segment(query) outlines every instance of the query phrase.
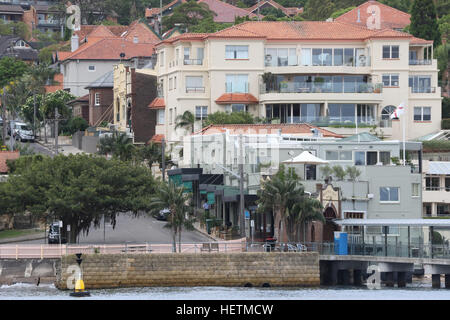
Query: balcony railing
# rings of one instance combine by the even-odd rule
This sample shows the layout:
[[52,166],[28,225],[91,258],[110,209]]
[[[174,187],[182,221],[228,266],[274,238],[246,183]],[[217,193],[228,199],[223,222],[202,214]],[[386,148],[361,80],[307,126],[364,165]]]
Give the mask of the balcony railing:
[[58,20],[39,20],[38,22],[38,26],[47,25],[53,26],[57,26],[60,25],[60,21]]
[[436,87],[410,87],[410,92],[414,94],[417,93],[436,93]]
[[205,91],[205,87],[186,87],[186,93],[204,93]]
[[423,188],[425,189],[423,190],[428,191],[445,191],[450,192],[450,186],[444,187],[431,186],[427,186]]
[[184,65],[202,65],[203,63],[203,59],[184,59],[183,61]]
[[[375,117],[367,116],[366,117],[344,116],[338,117],[340,116],[315,116],[302,115],[298,116],[287,116],[286,121],[282,121],[282,123],[300,123],[304,122],[309,123],[316,126],[323,127],[328,127],[330,126],[335,127],[352,128],[356,127],[356,119],[358,122],[358,127],[371,127],[378,124],[380,122]],[[280,123],[278,118],[272,118],[273,123],[276,122]]]
[[409,61],[409,65],[430,65],[432,64],[432,60],[426,59],[410,59]]
[[261,94],[268,93],[382,93],[383,83],[347,83],[344,85],[341,83],[338,84],[329,82],[317,82],[315,83],[311,82],[307,83],[293,82],[282,82],[270,88],[265,84],[261,85],[260,91]]

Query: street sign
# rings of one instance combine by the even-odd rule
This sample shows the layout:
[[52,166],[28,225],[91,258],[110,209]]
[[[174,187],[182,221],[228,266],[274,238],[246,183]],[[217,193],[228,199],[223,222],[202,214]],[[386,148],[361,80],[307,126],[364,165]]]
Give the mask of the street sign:
[[254,220],[251,220],[250,223],[251,227],[254,228]]
[[245,215],[245,219],[250,219],[250,212],[247,210],[244,211]]
[[70,225],[67,225],[66,230],[67,228],[67,232],[70,232]]
[[63,226],[63,221],[59,221],[59,228],[62,228]]

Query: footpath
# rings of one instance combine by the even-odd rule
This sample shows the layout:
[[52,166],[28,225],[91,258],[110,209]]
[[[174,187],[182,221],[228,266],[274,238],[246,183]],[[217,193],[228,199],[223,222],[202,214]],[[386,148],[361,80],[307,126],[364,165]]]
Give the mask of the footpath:
[[[70,144],[64,143],[64,141],[60,141],[63,142],[58,144],[58,153],[66,155],[73,154],[83,153],[83,151],[75,147]],[[36,140],[34,141],[51,152],[55,154],[55,139],[53,138],[47,138],[47,142],[46,144],[44,140]]]
[[45,234],[43,230],[41,233],[39,233],[27,235],[15,237],[0,239],[0,244],[4,244],[20,242],[27,241],[43,239],[45,239]]

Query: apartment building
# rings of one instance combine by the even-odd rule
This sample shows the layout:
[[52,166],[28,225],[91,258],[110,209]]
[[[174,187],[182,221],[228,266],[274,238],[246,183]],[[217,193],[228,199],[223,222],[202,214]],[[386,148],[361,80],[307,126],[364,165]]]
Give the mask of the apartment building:
[[[156,133],[165,135],[169,143],[179,141],[186,132],[182,129],[175,130],[175,117],[188,110],[195,114],[197,120],[202,120],[209,114],[218,111],[246,111],[256,116],[269,119],[273,123],[292,123],[307,122],[346,136],[375,129],[378,135],[388,139],[402,139],[402,124],[405,123],[406,139],[413,139],[440,129],[441,115],[441,97],[438,79],[437,61],[433,57],[432,42],[416,38],[409,34],[390,29],[374,30],[342,22],[304,21],[299,22],[275,21],[260,22],[250,21],[210,34],[194,34],[186,33],[160,42],[156,47],[158,58],[157,67],[160,101],[164,108],[160,113],[164,123],[157,124]],[[402,101],[406,104],[405,120],[391,120],[390,115]],[[201,125],[199,121],[195,129],[200,129]]]
[[[223,175],[223,187],[204,185],[203,189],[216,195],[214,208],[217,218],[239,226],[239,164],[242,158],[244,174],[244,186],[245,208],[250,211],[255,223],[258,237],[263,238],[277,233],[277,222],[269,212],[264,215],[255,214],[255,201],[263,180],[277,172],[280,164],[307,151],[313,155],[328,162],[328,166],[354,167],[361,173],[355,178],[346,177],[330,179],[323,169],[325,165],[312,164],[284,164],[297,172],[306,191],[319,200],[323,206],[323,214],[327,222],[323,226],[318,223],[314,224],[316,239],[331,241],[338,228],[332,221],[346,219],[418,219],[422,217],[422,161],[418,161],[415,166],[396,165],[393,159],[398,158],[403,147],[402,142],[397,140],[383,141],[372,135],[365,133],[343,138],[326,130],[306,124],[281,124],[277,125],[219,125],[211,126],[184,139],[185,165],[189,168],[201,168],[204,175]],[[422,146],[420,142],[406,142],[406,150],[410,153],[415,153],[419,160],[422,155]],[[203,185],[209,182],[199,182],[201,190]],[[307,237],[310,242],[311,229]],[[189,181],[187,174],[183,181]]]
[[423,213],[425,217],[448,216],[450,215],[450,162],[444,161],[431,161],[425,160],[424,162],[423,191]]

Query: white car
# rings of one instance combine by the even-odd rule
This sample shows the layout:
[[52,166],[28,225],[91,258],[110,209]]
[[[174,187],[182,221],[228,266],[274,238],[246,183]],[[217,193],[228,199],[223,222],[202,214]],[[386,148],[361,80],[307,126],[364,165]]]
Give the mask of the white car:
[[16,140],[25,141],[25,140],[30,141],[34,141],[35,139],[33,132],[30,126],[25,123],[21,122],[15,122],[13,125],[13,136]]

